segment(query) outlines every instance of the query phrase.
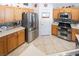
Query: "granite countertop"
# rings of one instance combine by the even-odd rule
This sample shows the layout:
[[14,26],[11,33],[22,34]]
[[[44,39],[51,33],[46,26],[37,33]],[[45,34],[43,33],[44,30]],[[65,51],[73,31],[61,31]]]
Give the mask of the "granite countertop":
[[77,25],[71,24],[71,27],[77,29],[79,29],[79,25]]
[[52,25],[58,25],[58,22],[53,22]]
[[[71,26],[72,28],[79,29],[79,25],[71,24]],[[58,22],[53,22],[52,25],[58,25]]]
[[21,30],[26,29],[23,27],[17,27],[9,30],[7,30],[0,32],[0,37],[2,37],[10,34]]

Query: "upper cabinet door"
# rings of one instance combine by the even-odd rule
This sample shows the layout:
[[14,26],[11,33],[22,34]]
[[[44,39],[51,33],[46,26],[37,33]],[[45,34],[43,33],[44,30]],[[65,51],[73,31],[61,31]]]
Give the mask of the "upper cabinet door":
[[26,7],[25,10],[26,13],[29,12],[29,11]]
[[5,10],[5,22],[13,22],[14,20],[14,8],[12,7],[6,7]]
[[60,8],[60,13],[61,13],[65,12],[65,8]]
[[18,20],[22,20],[22,8],[18,8]]
[[33,12],[33,9],[28,9],[28,12]]
[[75,21],[79,21],[79,8],[73,8],[72,11],[72,20]]
[[15,7],[14,10],[14,20],[17,21],[18,19],[18,12],[19,12],[17,7]]
[[59,15],[60,9],[58,8],[59,9],[54,9],[53,12],[53,16],[54,20],[55,20],[59,19]]
[[71,12],[72,9],[70,8],[60,8],[60,13],[67,12]]
[[15,8],[14,13],[15,22],[16,21],[18,21],[22,20],[22,8]]
[[64,11],[67,12],[71,13],[72,12],[72,8],[65,8]]
[[5,13],[4,15],[5,7],[4,6],[0,6],[0,23],[4,23],[4,17]]

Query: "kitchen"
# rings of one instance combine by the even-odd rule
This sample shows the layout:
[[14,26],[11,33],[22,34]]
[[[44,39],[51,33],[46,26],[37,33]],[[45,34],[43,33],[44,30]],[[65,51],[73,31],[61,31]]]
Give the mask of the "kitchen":
[[[79,50],[78,51],[79,42],[78,44],[79,34],[79,4],[77,3],[66,3],[68,4],[62,3],[37,3],[39,4],[35,3],[18,3],[14,4],[0,4],[0,49],[1,47],[0,51],[0,55],[3,56],[3,55],[6,56],[20,56],[37,55],[62,55],[66,54],[71,53],[72,54],[70,55],[75,55],[77,54],[72,51],[76,51],[78,52]],[[72,53],[70,52],[73,52],[74,53]],[[79,53],[77,53],[78,55]]]

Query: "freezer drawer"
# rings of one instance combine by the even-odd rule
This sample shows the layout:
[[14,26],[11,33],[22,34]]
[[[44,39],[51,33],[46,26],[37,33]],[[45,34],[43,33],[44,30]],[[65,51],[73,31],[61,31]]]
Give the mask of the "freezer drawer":
[[38,36],[38,30],[36,29],[32,31],[29,31],[28,34],[28,41],[27,42],[29,43],[36,39]]

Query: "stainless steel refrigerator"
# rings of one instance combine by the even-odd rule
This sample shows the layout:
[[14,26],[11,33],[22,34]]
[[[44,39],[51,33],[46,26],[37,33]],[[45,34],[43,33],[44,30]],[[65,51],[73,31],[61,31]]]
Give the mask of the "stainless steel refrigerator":
[[36,39],[38,36],[38,22],[39,24],[38,19],[38,14],[36,13],[23,13],[22,16],[22,22],[21,22],[23,27],[25,27],[25,41],[29,43]]

